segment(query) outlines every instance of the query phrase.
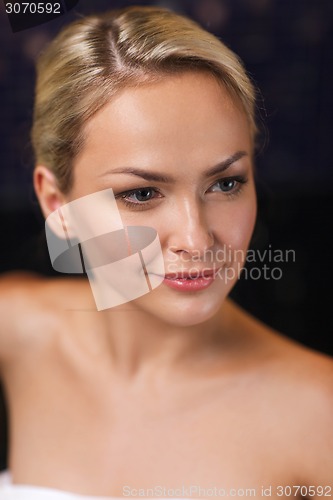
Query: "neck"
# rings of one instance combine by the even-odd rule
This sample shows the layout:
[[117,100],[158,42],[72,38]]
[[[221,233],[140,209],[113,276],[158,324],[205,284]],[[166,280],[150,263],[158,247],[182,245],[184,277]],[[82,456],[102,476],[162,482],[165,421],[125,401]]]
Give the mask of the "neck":
[[112,361],[112,365],[117,375],[127,380],[131,380],[140,376],[151,374],[162,377],[182,371],[200,369],[205,363],[209,364],[217,355],[224,343],[231,342],[227,333],[230,305],[225,304],[218,313],[208,320],[201,324],[188,326],[175,326],[151,315],[137,308],[132,304],[126,304],[100,313],[102,321],[104,334]]

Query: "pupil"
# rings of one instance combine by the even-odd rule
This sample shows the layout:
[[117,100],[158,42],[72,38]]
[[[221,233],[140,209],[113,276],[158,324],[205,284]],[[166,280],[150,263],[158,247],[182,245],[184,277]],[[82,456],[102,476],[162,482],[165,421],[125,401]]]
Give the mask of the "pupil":
[[137,200],[140,201],[147,201],[147,197],[149,199],[151,195],[151,190],[149,189],[143,189],[139,191],[138,191],[136,195]]
[[234,182],[233,180],[228,180],[230,181],[225,181],[221,183],[223,185],[221,186],[222,190],[227,191],[232,189],[233,188]]

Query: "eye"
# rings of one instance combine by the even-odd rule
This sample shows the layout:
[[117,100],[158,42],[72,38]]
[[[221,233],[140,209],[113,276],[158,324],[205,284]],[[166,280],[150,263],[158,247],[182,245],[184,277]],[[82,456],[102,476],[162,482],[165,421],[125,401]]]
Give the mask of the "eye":
[[[233,190],[235,187],[237,183],[238,182],[234,179],[224,179],[226,180],[221,180],[217,182],[215,186],[218,186],[218,189],[224,192],[228,192]],[[213,186],[212,190],[215,191],[214,186]]]
[[123,192],[116,195],[116,199],[118,199],[120,203],[133,210],[144,210],[150,208],[150,204],[154,202],[158,198],[162,197],[161,193],[155,188],[151,187],[142,187]]
[[154,194],[154,190],[153,189],[148,187],[149,188],[144,188],[138,189],[126,194],[126,199],[131,201],[135,203],[145,202],[148,201],[153,198]]
[[247,180],[244,176],[238,176],[236,177],[232,177],[221,179],[218,180],[210,189],[211,192],[220,192],[225,193],[228,195],[235,194],[240,191],[242,184],[246,184]]

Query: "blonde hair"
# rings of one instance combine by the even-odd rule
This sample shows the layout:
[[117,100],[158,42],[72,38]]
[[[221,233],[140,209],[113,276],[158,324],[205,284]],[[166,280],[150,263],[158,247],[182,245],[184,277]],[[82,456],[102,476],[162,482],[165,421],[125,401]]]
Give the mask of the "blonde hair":
[[36,163],[45,165],[55,174],[60,189],[65,193],[71,189],[73,182],[72,163],[84,144],[83,128],[86,122],[108,102],[116,92],[127,86],[140,85],[170,74],[202,70],[210,73],[240,102],[247,116],[253,138],[256,134],[255,113],[255,90],[238,57],[214,36],[189,19],[162,8],[152,7],[130,7],[123,9],[86,17],[65,27],[40,57],[37,64],[37,78],[32,137]]

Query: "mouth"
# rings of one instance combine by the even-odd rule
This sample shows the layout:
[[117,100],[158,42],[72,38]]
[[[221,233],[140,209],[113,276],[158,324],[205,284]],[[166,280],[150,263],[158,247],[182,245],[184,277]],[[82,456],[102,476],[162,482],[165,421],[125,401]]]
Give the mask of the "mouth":
[[198,270],[190,272],[182,271],[177,272],[173,273],[169,273],[165,275],[165,279],[172,280],[193,280],[203,278],[209,278],[214,277],[214,275],[219,271],[215,269],[206,269],[201,271]]
[[199,291],[207,288],[214,282],[215,276],[218,271],[217,269],[207,269],[199,271],[200,270],[192,271],[181,271],[174,273],[167,273],[164,278],[164,283],[171,288],[176,289],[182,291],[186,291],[190,292],[195,291]]

